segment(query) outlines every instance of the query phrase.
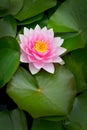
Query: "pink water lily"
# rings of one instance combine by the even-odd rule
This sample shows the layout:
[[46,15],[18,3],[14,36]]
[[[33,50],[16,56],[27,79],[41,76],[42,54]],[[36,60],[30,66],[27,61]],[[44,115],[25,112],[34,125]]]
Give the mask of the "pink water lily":
[[48,29],[45,27],[41,29],[39,25],[36,25],[35,29],[34,30],[30,28],[31,29],[29,29],[25,27],[24,30],[24,35],[22,34],[19,35],[20,39],[21,54],[20,59],[21,62],[29,63],[29,68],[31,73],[34,74],[35,74],[40,71],[41,67],[42,68],[47,71],[51,73],[54,73],[55,70],[53,62],[54,63],[58,63],[62,65],[64,64],[64,62],[62,58],[59,56],[62,54],[66,51],[66,49],[60,46],[63,44],[64,39],[62,39],[59,37],[54,37],[54,34],[53,29]]

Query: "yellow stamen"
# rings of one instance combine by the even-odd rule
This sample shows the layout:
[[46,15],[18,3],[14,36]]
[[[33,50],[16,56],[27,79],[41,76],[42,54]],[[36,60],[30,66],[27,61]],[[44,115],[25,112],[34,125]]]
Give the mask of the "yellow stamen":
[[48,43],[42,40],[40,40],[42,41],[38,40],[35,45],[35,50],[39,52],[43,53],[48,51]]

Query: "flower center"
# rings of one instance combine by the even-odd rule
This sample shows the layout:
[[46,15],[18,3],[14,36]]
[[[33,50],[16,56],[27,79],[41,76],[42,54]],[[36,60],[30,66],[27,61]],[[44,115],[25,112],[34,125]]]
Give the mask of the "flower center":
[[47,42],[42,40],[38,40],[37,42],[36,40],[35,49],[37,51],[43,53],[48,51],[48,43]]

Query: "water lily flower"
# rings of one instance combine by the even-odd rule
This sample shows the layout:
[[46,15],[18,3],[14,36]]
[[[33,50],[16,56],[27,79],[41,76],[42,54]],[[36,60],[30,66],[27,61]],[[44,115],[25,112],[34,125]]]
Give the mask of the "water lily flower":
[[53,62],[54,63],[58,63],[62,65],[64,64],[64,62],[62,58],[59,56],[62,54],[66,51],[66,49],[60,46],[63,44],[64,39],[63,39],[59,37],[54,37],[54,34],[53,29],[47,29],[47,27],[43,27],[42,30],[39,25],[36,25],[35,29],[29,28],[31,29],[29,29],[25,27],[24,28],[24,34],[20,34],[19,36],[20,40],[20,44],[21,52],[20,61],[25,63],[29,63],[29,69],[32,74],[35,74],[40,71],[41,67],[42,68],[48,72],[53,73],[54,73],[55,70]]

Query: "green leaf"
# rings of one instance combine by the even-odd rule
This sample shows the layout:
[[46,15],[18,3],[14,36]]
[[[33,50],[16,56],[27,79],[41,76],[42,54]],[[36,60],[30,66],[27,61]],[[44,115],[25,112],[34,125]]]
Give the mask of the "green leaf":
[[67,130],[86,130],[87,128],[87,91],[84,92],[77,97],[75,101],[75,103],[71,114],[70,115],[69,119],[66,123],[66,126]]
[[12,123],[11,124],[13,128],[11,129],[16,130],[28,130],[27,125],[27,121],[24,113],[22,113],[24,112],[18,109],[14,109],[13,111],[10,111],[10,118]]
[[28,130],[27,125],[26,118],[23,112],[18,109],[15,109],[11,111],[4,111],[0,112],[0,130]]
[[42,13],[38,15],[28,19],[17,23],[19,24],[17,25],[25,25],[33,23],[42,19],[44,15],[43,13]]
[[87,10],[86,4],[87,6],[87,0],[84,0],[84,2],[81,0],[66,0],[57,10],[50,19],[49,22],[49,26],[53,27],[55,31],[60,32],[71,32],[76,31],[80,32],[84,31],[87,27],[87,18],[86,14]]
[[8,9],[9,14],[16,15],[21,9],[23,5],[23,2],[25,1],[21,0],[10,0],[10,6],[9,11]]
[[3,111],[1,112],[0,113],[0,129],[3,130],[12,130],[11,121],[9,117],[9,112],[7,111]]
[[0,16],[12,15],[16,15],[21,9],[23,5],[23,0],[2,0],[4,1],[0,0]]
[[17,27],[15,19],[11,16],[6,16],[8,17],[1,18],[0,21],[0,38],[4,36],[10,36],[15,37],[16,35]]
[[75,50],[79,48],[83,48],[84,46],[82,38],[81,39],[81,34],[77,33],[65,33],[60,35],[64,40],[64,42],[62,46],[67,49],[67,53],[73,50]]
[[56,0],[24,0],[23,7],[20,11],[15,17],[16,18],[21,21],[32,17],[37,15],[52,7],[56,5]]
[[63,126],[61,122],[55,122],[43,120],[37,119],[36,118],[33,122],[33,124],[31,130],[54,130],[52,129],[57,130],[64,130]]
[[87,55],[87,47],[86,47],[82,49],[78,49],[74,51],[69,55],[65,56],[64,60],[65,60],[66,65],[72,72],[75,76],[77,85],[77,89],[79,93],[80,92],[84,90],[85,89],[87,89],[87,57],[86,59]]
[[0,0],[0,11],[6,9],[10,8],[9,7],[9,0],[2,0],[4,1]]
[[87,42],[87,14],[86,16],[87,9],[86,4],[87,6],[87,0],[84,0],[84,2],[81,0],[66,0],[65,2],[61,4],[61,5],[51,17],[49,20],[48,24],[48,28],[49,27],[53,28],[55,32],[63,32],[61,33],[68,32],[77,32],[75,37],[71,36],[73,37],[67,40],[69,41],[65,41],[65,45],[64,46],[65,48],[69,48],[68,52],[69,51],[73,51],[72,50],[84,47]]
[[46,117],[42,117],[41,119],[47,120],[50,121],[59,121],[67,119],[67,116],[50,116]]
[[10,37],[2,37],[4,38],[0,38],[0,87],[4,86],[11,78],[14,73],[16,70],[19,64],[20,51],[19,46],[17,42],[14,38]]
[[29,112],[30,113],[32,117],[36,118],[38,117],[57,116],[65,116],[70,112],[76,91],[75,90],[75,81],[73,76],[71,72],[64,67],[58,66],[56,66],[56,69],[55,74],[50,74],[44,71],[40,71],[37,75],[33,76],[28,72],[22,68],[18,69],[8,86],[7,88],[7,92],[10,97],[14,100],[20,108],[25,110]]
[[[2,0],[4,1],[0,0],[0,17],[2,17],[6,15],[8,15],[8,10],[10,6],[10,1],[8,0]],[[0,29],[1,29],[1,28],[0,27]]]
[[35,28],[37,24],[42,28],[45,26],[47,26],[48,20],[47,16],[45,14],[42,19],[38,21],[35,21],[35,22],[28,25],[26,26],[29,28]]

